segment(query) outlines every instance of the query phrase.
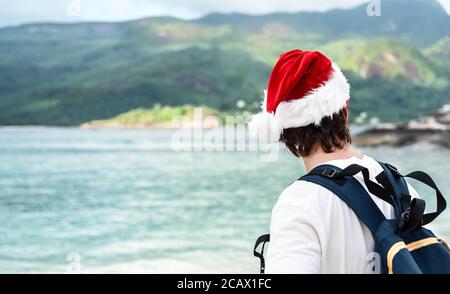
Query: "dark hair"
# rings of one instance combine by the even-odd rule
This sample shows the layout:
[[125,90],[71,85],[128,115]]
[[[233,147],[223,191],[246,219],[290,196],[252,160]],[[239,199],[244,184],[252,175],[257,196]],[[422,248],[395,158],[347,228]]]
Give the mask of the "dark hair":
[[346,117],[341,109],[340,113],[336,113],[330,117],[324,117],[321,121],[319,125],[311,124],[303,127],[284,129],[280,137],[280,142],[284,143],[293,154],[298,157],[305,157],[311,154],[311,152],[320,146],[326,153],[330,153],[337,149],[342,149],[346,143],[351,144],[351,137]]

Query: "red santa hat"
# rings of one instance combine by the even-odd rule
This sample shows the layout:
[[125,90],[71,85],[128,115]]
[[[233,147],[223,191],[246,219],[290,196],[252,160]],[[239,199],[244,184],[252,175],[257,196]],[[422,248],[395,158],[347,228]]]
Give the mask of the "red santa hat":
[[347,80],[338,66],[323,54],[316,51],[312,52],[297,50],[292,50],[280,56],[271,73],[263,104],[261,113],[254,115],[249,125],[251,132],[259,137],[266,138],[274,141],[278,141],[283,129],[301,127],[313,124],[319,125],[322,119],[340,111],[346,104],[350,96],[350,87]]

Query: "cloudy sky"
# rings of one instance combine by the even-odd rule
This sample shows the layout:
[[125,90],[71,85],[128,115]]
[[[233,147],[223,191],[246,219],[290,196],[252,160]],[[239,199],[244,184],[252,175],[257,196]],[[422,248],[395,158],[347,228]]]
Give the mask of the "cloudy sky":
[[[334,8],[346,8],[371,1],[368,0],[250,0],[0,0],[0,26],[14,25],[31,22],[50,21],[65,22],[97,20],[102,21],[113,21],[134,19],[149,16],[169,15],[189,19],[198,17],[211,12],[240,12],[252,14],[268,13],[278,11],[287,11],[291,12],[300,10],[317,11],[322,11]],[[450,0],[439,0],[443,5],[450,13]]]

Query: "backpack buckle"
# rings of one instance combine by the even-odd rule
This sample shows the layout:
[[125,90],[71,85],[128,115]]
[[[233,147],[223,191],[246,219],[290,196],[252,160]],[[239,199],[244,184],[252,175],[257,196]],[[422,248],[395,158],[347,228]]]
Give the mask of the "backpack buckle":
[[399,178],[403,175],[401,175],[396,167],[388,163],[385,163],[385,164],[392,173],[396,178]]
[[335,169],[331,168],[326,168],[326,169],[322,171],[321,175],[325,176],[326,177],[333,178],[337,173],[337,171]]
[[401,217],[398,226],[398,231],[400,231],[404,229],[407,224],[410,220],[410,216],[411,210],[409,207],[406,211],[401,214]]
[[410,232],[414,230],[423,225],[423,216],[426,204],[424,200],[416,198],[412,200],[410,205],[401,215],[397,229],[398,232]]

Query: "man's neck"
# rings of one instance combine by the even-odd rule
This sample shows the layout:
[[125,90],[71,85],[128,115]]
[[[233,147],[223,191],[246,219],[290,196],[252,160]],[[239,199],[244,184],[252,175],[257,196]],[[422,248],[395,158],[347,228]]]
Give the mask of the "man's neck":
[[355,150],[348,144],[341,149],[337,149],[330,153],[326,153],[320,146],[316,151],[312,152],[309,156],[303,158],[304,164],[307,172],[311,171],[313,168],[319,165],[332,160],[344,159],[348,159],[354,157],[362,158],[363,154],[360,153]]

